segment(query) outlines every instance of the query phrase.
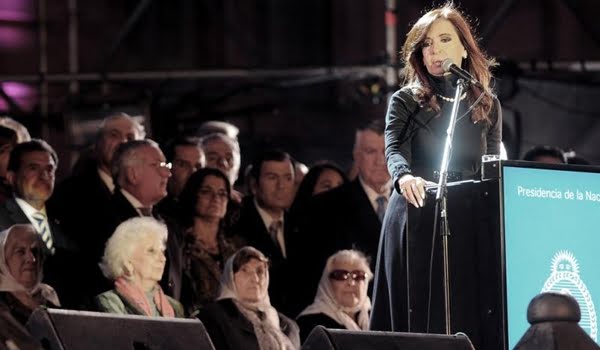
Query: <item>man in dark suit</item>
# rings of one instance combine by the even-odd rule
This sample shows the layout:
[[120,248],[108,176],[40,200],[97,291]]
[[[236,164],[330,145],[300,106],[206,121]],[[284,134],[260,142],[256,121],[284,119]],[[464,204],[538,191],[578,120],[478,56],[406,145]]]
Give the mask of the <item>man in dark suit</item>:
[[296,231],[286,211],[290,207],[294,193],[294,167],[292,159],[289,154],[279,151],[269,151],[260,155],[252,164],[249,182],[252,195],[244,198],[239,219],[234,228],[237,233],[246,239],[248,245],[255,247],[268,257],[271,263],[271,276],[269,288],[272,303],[279,310],[285,314],[292,305],[287,280],[290,272],[288,261],[289,256],[295,254],[294,240],[296,239]]
[[178,198],[187,181],[192,174],[199,169],[204,167],[206,163],[206,159],[200,144],[200,139],[196,137],[178,137],[169,142],[166,148],[165,155],[167,159],[172,165],[171,171],[172,175],[168,182],[167,189],[168,195],[157,204],[157,208],[161,216],[171,218],[175,220],[180,220],[180,211],[178,203]]
[[[158,220],[162,220],[154,206],[167,195],[167,183],[171,174],[170,170],[171,164],[167,162],[157,143],[148,139],[128,142],[119,146],[115,153],[112,164],[112,175],[116,185],[115,191],[111,199],[111,206],[113,217],[111,225],[106,230],[109,237],[116,227],[125,220],[138,216],[151,216]],[[174,222],[166,221],[169,231],[166,254],[167,262],[162,283],[165,291],[176,299],[180,299],[182,271],[182,242],[180,229]]]
[[15,224],[32,224],[44,243],[44,248],[47,258],[44,268],[44,281],[56,289],[63,304],[68,307],[75,307],[80,300],[75,282],[78,277],[75,269],[77,260],[77,247],[63,234],[58,222],[46,208],[46,202],[53,192],[58,158],[52,147],[42,140],[32,139],[33,140],[16,145],[11,152],[6,176],[14,194],[0,206],[0,230],[4,230]]
[[311,286],[305,293],[303,302],[310,301],[309,295],[314,295],[316,288],[327,258],[339,250],[346,249],[356,249],[361,251],[371,259],[371,267],[373,271],[378,247],[382,221],[391,189],[390,176],[386,166],[383,121],[376,120],[368,122],[358,128],[356,132],[353,153],[354,162],[358,175],[353,181],[332,190],[316,196],[310,205],[308,219],[301,229],[304,238],[302,242],[303,250],[311,253],[310,258],[303,264],[309,281],[305,286]]
[[101,123],[92,152],[82,154],[76,165],[74,166],[72,175],[61,182],[48,202],[48,206],[60,222],[66,234],[79,245],[83,252],[93,257],[93,263],[97,264],[103,252],[105,242],[107,237],[102,236],[101,228],[103,223],[110,219],[111,215],[110,201],[115,187],[111,174],[111,163],[115,150],[119,145],[128,141],[143,139],[145,135],[143,128],[134,118],[124,113],[114,113],[106,117]]

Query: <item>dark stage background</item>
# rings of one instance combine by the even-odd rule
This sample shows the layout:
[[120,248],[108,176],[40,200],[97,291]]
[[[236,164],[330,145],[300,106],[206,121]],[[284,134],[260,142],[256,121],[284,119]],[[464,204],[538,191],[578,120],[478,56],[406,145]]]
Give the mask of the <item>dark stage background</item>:
[[[262,147],[280,146],[307,164],[328,157],[349,168],[354,127],[364,118],[384,117],[387,95],[399,86],[384,74],[392,68],[398,71],[397,56],[386,53],[386,7],[396,4],[395,40],[389,40],[397,53],[411,24],[423,11],[435,4],[429,1],[322,0],[116,0],[94,1],[68,0],[0,0],[0,110],[26,124],[35,136],[46,138],[58,149],[61,157],[60,177],[66,173],[77,152],[89,142],[97,122],[109,109],[147,115],[146,126],[151,137],[161,142],[180,132],[193,132],[195,127],[207,119],[225,120],[238,125],[244,164]],[[510,158],[517,158],[533,144],[550,144],[573,150],[593,163],[600,163],[600,31],[595,0],[473,0],[455,2],[472,18],[486,50],[502,62],[497,70],[499,95],[505,109],[505,142]]]

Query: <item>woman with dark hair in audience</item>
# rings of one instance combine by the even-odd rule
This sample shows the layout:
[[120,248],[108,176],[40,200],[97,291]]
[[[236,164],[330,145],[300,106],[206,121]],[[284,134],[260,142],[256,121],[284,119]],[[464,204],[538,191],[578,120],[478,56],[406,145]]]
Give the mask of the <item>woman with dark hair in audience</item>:
[[303,342],[313,329],[319,325],[329,328],[355,330],[367,330],[369,322],[369,313],[371,305],[367,292],[368,285],[373,276],[367,259],[361,252],[354,250],[341,250],[328,258],[317,291],[314,302],[301,312],[297,319],[300,330],[300,335]]
[[299,349],[300,344],[298,327],[294,321],[279,313],[271,306],[268,294],[269,276],[269,261],[261,252],[252,247],[244,247],[237,252],[227,260],[221,279],[221,287],[218,300],[200,310],[198,317],[203,323],[216,349],[223,350],[236,350],[240,349],[249,350],[286,350]]
[[190,176],[180,196],[180,203],[185,230],[184,239],[184,279],[181,299],[189,314],[215,300],[219,289],[221,273],[224,263],[239,247],[243,246],[241,238],[232,235],[229,229],[228,204],[231,198],[231,187],[227,178],[219,169],[202,168]]
[[334,163],[328,161],[324,161],[313,165],[303,179],[299,186],[293,203],[291,207],[290,212],[294,214],[301,213],[305,208],[307,204],[313,196],[340,186],[348,182],[348,178],[341,168]]
[[42,283],[44,253],[42,248],[44,244],[31,224],[16,224],[0,233],[0,303],[3,307],[9,309],[14,318],[24,325],[27,321],[33,310],[40,306],[60,307],[59,298],[53,288],[46,284]]
[[114,281],[114,289],[101,294],[96,297],[96,301],[99,311],[118,314],[128,314],[148,316],[171,317],[184,317],[183,307],[179,302],[165,294],[159,284],[163,273],[166,261],[165,253],[168,230],[164,224],[150,217],[135,217],[120,224],[107,242],[103,257],[100,266],[105,276],[110,280]]

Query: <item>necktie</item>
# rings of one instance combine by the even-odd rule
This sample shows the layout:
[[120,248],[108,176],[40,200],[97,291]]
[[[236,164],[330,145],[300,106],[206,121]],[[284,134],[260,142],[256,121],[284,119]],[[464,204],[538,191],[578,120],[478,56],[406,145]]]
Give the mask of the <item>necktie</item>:
[[282,253],[282,254],[285,258],[285,250],[283,242],[283,235],[281,231],[282,226],[283,224],[281,220],[274,220],[269,227],[269,233],[271,237],[275,243]]
[[376,198],[376,205],[377,203],[376,210],[377,215],[379,218],[382,222],[385,214],[387,202],[387,198],[384,196],[380,196]]
[[143,217],[144,216],[148,217],[152,216],[152,208],[148,207],[138,207],[139,210]]
[[46,246],[52,255],[55,251],[52,237],[49,229],[47,219],[45,214],[41,212],[35,212],[32,216],[35,221],[38,233],[41,237]]

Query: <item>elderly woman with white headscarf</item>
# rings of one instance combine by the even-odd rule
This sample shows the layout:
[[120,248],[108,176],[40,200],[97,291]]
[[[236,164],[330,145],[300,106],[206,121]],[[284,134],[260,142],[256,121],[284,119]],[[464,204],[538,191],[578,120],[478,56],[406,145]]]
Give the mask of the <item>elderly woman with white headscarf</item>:
[[165,252],[168,231],[166,225],[150,217],[136,217],[125,221],[119,225],[106,244],[104,255],[100,266],[105,276],[110,280],[114,281],[114,289],[101,294],[96,297],[96,301],[99,311],[120,314],[129,314],[162,317],[184,317],[183,306],[176,300],[166,295],[158,283],[162,277],[166,263]]
[[329,257],[326,263],[315,298],[313,303],[301,312],[297,319],[302,341],[309,335],[313,328],[319,325],[329,328],[355,330],[367,330],[369,322],[369,313],[371,305],[367,292],[368,283],[373,276],[366,258],[361,252],[354,250],[342,250]]
[[279,313],[271,306],[268,294],[269,276],[269,261],[260,251],[252,247],[243,247],[227,260],[221,278],[221,288],[217,301],[200,310],[198,317],[203,323],[216,349],[221,350],[286,350],[299,349],[300,344],[298,327],[294,321]]
[[28,224],[16,224],[0,233],[0,302],[3,308],[7,308],[10,312],[20,323],[25,324],[33,311],[39,306],[49,306],[54,307],[61,306],[58,297],[52,286],[42,283],[44,254],[42,248],[44,244],[32,225]]

